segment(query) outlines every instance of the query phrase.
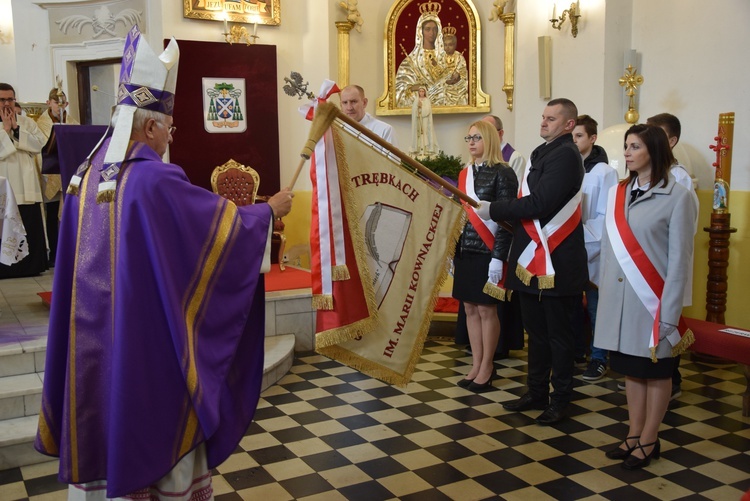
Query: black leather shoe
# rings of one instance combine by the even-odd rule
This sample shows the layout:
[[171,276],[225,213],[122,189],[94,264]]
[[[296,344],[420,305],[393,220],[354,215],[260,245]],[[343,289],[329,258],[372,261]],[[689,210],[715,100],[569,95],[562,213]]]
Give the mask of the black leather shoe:
[[542,410],[547,408],[548,404],[548,399],[539,400],[535,400],[528,392],[521,397],[519,399],[503,403],[503,408],[509,411],[520,412],[528,410]]
[[535,419],[536,423],[540,425],[550,425],[555,424],[563,420],[566,416],[566,407],[558,404],[553,403],[548,406],[540,416]]

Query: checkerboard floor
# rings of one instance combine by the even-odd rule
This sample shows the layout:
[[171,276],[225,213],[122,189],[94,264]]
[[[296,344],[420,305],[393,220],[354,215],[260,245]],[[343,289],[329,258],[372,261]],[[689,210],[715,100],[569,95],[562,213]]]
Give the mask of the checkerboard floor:
[[[527,369],[526,351],[511,351],[511,358],[496,362],[500,376],[493,391],[476,394],[454,385],[468,371],[470,360],[463,348],[449,342],[429,339],[411,383],[403,389],[385,384],[315,353],[299,354],[290,373],[263,394],[254,422],[233,455],[212,473],[216,500],[265,499],[270,501],[351,499],[356,501],[398,499],[406,500],[555,499],[673,500],[682,499],[738,500],[750,487],[750,418],[741,417],[741,397],[746,385],[740,367],[702,364],[683,357],[681,369],[683,377],[682,396],[671,403],[660,432],[662,457],[641,471],[626,471],[603,453],[625,437],[627,412],[624,392],[617,390],[616,375],[611,373],[597,383],[586,383],[577,375],[570,418],[553,427],[537,426],[533,420],[540,412],[510,413],[500,405],[523,394]],[[65,486],[56,482],[56,461],[46,464],[0,471],[0,499],[65,500]]]

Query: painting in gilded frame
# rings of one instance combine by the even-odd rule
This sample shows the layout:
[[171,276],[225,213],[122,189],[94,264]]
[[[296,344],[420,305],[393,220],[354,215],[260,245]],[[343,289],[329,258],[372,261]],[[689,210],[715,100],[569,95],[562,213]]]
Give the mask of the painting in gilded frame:
[[481,90],[481,24],[476,8],[470,0],[398,0],[393,3],[386,19],[384,49],[384,92],[376,104],[376,115],[402,115],[411,113],[412,104],[420,89],[424,88],[431,102],[433,113],[487,113],[490,109],[490,97]]
[[280,25],[280,0],[184,0],[184,17],[194,19],[213,20],[234,22],[250,24]]

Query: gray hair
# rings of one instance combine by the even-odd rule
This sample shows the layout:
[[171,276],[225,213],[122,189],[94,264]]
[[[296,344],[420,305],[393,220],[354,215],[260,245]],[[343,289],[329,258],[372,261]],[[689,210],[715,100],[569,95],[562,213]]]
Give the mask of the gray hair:
[[[138,108],[134,113],[132,131],[141,130],[149,119],[152,119],[163,124],[165,114],[147,109]],[[111,121],[112,127],[116,126],[120,110],[120,106],[117,106],[113,114]]]

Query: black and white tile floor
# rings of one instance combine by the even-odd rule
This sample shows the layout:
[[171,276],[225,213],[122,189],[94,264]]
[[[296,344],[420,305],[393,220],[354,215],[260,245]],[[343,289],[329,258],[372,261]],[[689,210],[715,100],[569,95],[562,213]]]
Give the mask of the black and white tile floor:
[[[214,471],[213,482],[216,500],[263,499],[274,501],[298,499],[313,500],[472,500],[489,499],[532,500],[557,499],[669,500],[686,499],[737,500],[750,488],[750,419],[740,415],[745,382],[740,367],[699,364],[682,357],[683,396],[672,402],[661,429],[662,457],[643,470],[627,471],[603,453],[627,434],[625,393],[617,390],[612,374],[595,383],[585,383],[577,376],[570,418],[552,427],[539,426],[532,420],[541,412],[509,413],[500,404],[523,394],[526,375],[526,351],[514,351],[511,358],[496,362],[501,378],[495,382],[495,390],[477,395],[454,385],[468,370],[469,356],[452,342],[429,339],[412,381],[404,390],[382,383],[316,353],[299,354],[289,374],[263,393],[255,420],[234,454]],[[56,461],[45,464],[0,471],[0,499],[65,500],[65,486],[56,482]]]

